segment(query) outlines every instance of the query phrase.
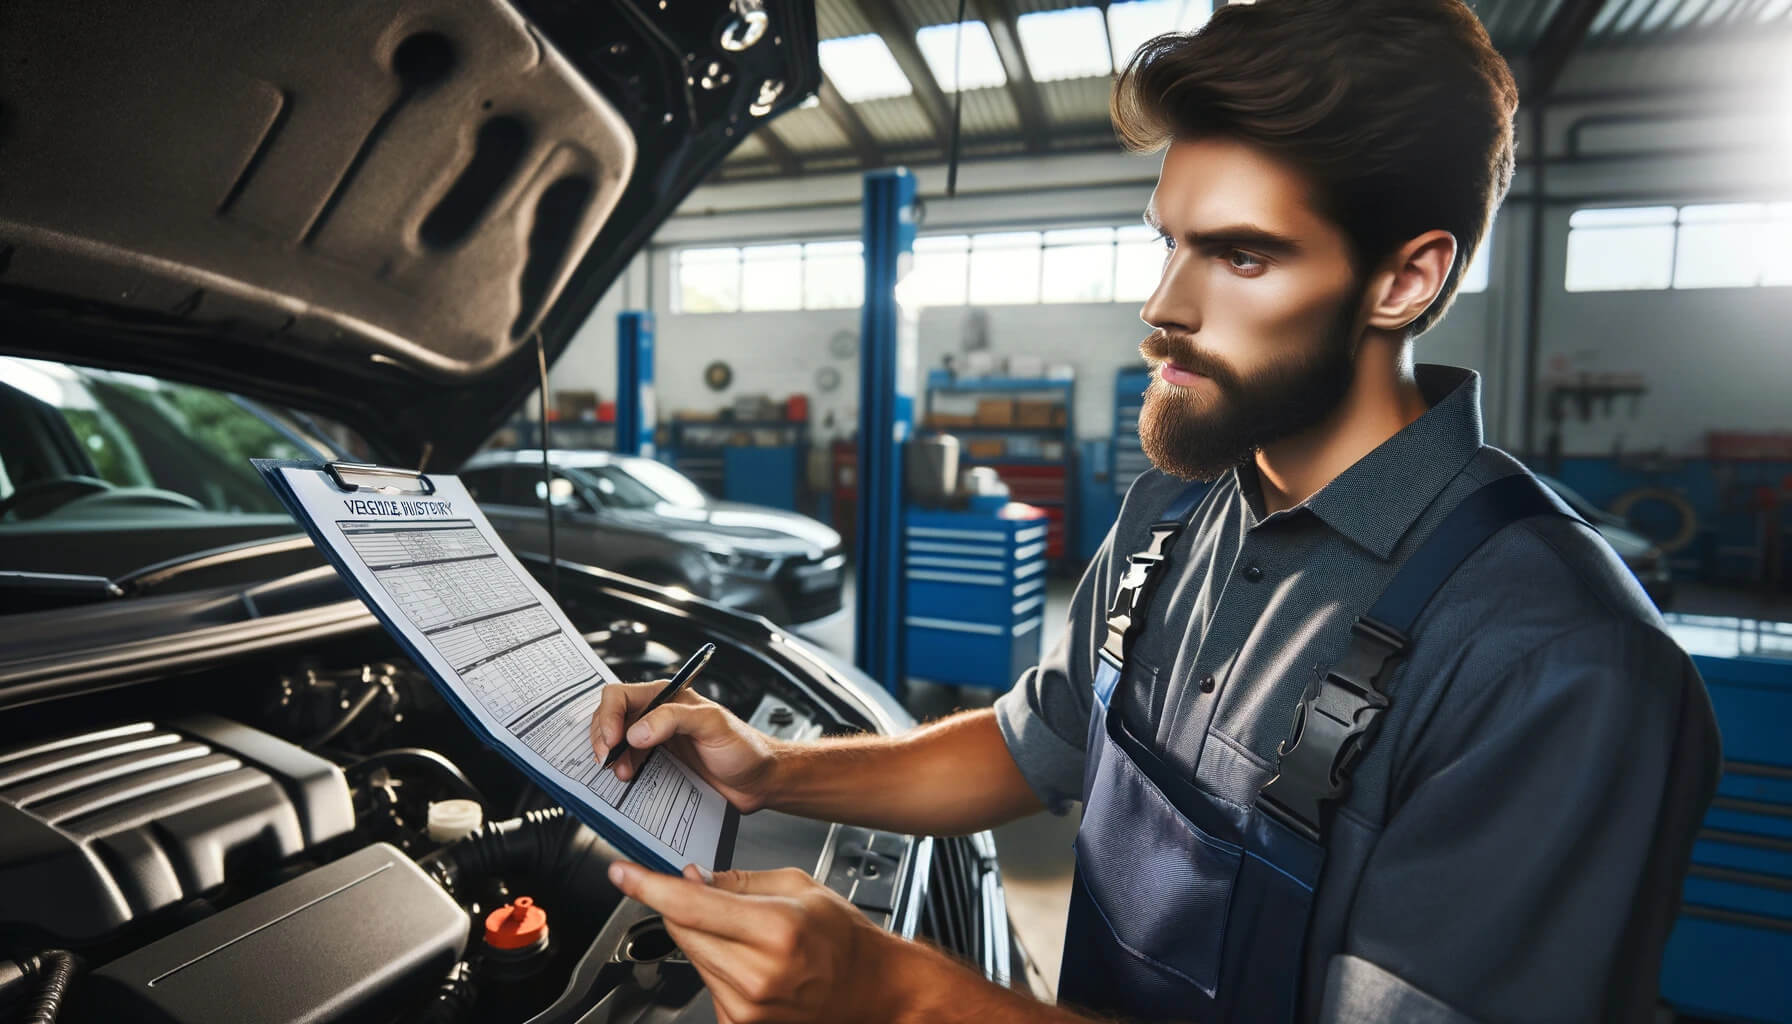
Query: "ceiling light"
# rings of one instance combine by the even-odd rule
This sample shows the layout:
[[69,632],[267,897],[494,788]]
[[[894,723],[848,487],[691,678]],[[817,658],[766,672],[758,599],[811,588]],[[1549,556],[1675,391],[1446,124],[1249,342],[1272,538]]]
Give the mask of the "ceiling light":
[[1108,9],[1108,31],[1115,68],[1124,67],[1138,47],[1155,36],[1174,31],[1189,32],[1201,27],[1212,14],[1212,0],[1132,0],[1132,2],[1113,3]]
[[916,40],[922,54],[940,87],[947,92],[1001,86],[1006,83],[1007,77],[985,22],[968,20],[964,22],[929,26],[916,32]]
[[1017,32],[1032,76],[1037,82],[1108,75],[1113,70],[1102,11],[1094,7],[1079,7],[1024,15],[1017,20]]
[[819,60],[828,79],[847,103],[911,95],[914,90],[882,38],[873,34],[822,40],[819,45]]

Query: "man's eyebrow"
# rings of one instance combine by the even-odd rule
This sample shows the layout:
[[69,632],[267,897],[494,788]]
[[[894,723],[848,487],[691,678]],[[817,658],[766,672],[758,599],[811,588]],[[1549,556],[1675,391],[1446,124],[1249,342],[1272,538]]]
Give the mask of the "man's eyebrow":
[[1154,208],[1148,208],[1143,212],[1142,219],[1144,225],[1164,235],[1163,225]]
[[1275,255],[1290,255],[1300,251],[1301,244],[1294,238],[1250,224],[1235,224],[1202,231],[1191,231],[1186,233],[1186,242],[1197,247],[1214,247],[1225,245],[1259,250]]

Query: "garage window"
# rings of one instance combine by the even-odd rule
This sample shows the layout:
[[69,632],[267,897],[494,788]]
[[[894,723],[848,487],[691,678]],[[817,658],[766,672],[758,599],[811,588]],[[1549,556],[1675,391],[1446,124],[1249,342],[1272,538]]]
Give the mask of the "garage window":
[[1114,300],[1115,246],[1115,229],[1103,227],[1048,231],[1044,233],[1041,301],[1048,303],[1089,302],[1108,302]]
[[741,309],[747,311],[795,310],[803,307],[803,254],[801,245],[751,246],[741,250]]
[[856,308],[863,304],[864,274],[861,243],[857,241],[811,243],[804,246],[803,273],[803,309]]
[[1040,295],[1041,237],[1039,232],[1005,232],[973,236],[971,243],[969,300],[972,305],[1037,304]]
[[1571,214],[1565,285],[1570,292],[1598,291],[1764,287],[1792,285],[1792,203],[1724,203],[1671,206],[1581,209]]
[[679,254],[676,266],[677,282],[677,311],[683,313],[739,312],[740,306],[740,250],[736,248],[683,249]]
[[[1162,274],[1167,249],[1155,230],[1141,224],[1117,226],[1096,225],[919,236],[913,246],[913,265],[901,285],[902,302],[920,307],[1142,302],[1155,290]],[[674,313],[694,313],[858,308],[864,301],[863,245],[855,239],[721,248],[684,248],[674,257]],[[1465,272],[1461,292],[1485,292],[1494,240],[1491,231]]]
[[1680,210],[1675,255],[1674,288],[1681,289],[1727,287],[1785,286],[1792,283],[1792,203],[1730,203],[1685,206]]
[[1473,258],[1465,269],[1458,293],[1469,294],[1485,292],[1489,288],[1491,254],[1494,247],[1494,230],[1490,226]]
[[674,260],[674,312],[685,314],[856,308],[863,302],[863,277],[862,246],[856,240],[680,250]]
[[904,301],[928,307],[964,305],[968,295],[970,237],[965,235],[919,237],[914,244],[914,266],[903,283]]
[[1118,301],[1142,301],[1148,298],[1157,287],[1163,273],[1168,252],[1165,243],[1156,230],[1142,225],[1129,225],[1116,231],[1116,284],[1114,298]]

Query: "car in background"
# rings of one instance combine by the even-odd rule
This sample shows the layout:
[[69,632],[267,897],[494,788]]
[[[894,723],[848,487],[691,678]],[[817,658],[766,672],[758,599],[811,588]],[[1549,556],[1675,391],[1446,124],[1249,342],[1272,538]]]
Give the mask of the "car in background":
[[782,625],[813,622],[841,611],[845,557],[840,535],[828,526],[800,514],[761,506],[715,500],[674,468],[650,458],[595,451],[549,451],[552,485],[547,484],[540,450],[480,452],[464,465],[458,475],[512,550],[546,556],[548,552],[547,493],[552,495],[558,558],[609,569],[659,585],[678,588],[734,609],[760,614]]
[[1536,477],[1558,495],[1579,515],[1595,528],[1637,578],[1658,609],[1666,612],[1673,600],[1674,582],[1665,554],[1657,544],[1631,527],[1623,518],[1600,508],[1559,480],[1537,472]]

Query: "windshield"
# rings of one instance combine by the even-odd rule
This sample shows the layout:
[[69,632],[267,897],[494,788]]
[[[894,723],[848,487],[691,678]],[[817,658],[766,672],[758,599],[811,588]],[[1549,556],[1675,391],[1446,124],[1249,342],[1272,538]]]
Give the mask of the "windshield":
[[[671,467],[651,459],[629,459],[603,467],[589,467],[587,473],[600,468],[615,475],[613,479],[629,481],[630,485],[644,490],[659,502],[686,508],[704,508],[710,504],[710,499],[696,484]],[[652,501],[640,507],[651,507]],[[624,485],[617,484],[618,492]]]
[[[41,503],[27,501],[31,495],[69,494],[68,500],[41,510],[44,515],[92,494],[131,489],[153,489],[188,499],[191,508],[222,513],[279,513],[282,507],[248,462],[252,458],[316,458],[318,446],[258,407],[226,393],[134,374],[74,367],[43,361],[0,356],[0,444],[0,502],[9,502],[14,519],[33,518]],[[65,483],[77,476],[91,483]]]
[[251,458],[332,458],[346,446],[320,436],[321,424],[217,390],[131,373],[78,367],[50,361],[0,356],[0,570],[89,575],[115,579],[143,567],[222,547],[293,533],[296,525],[250,463]]

